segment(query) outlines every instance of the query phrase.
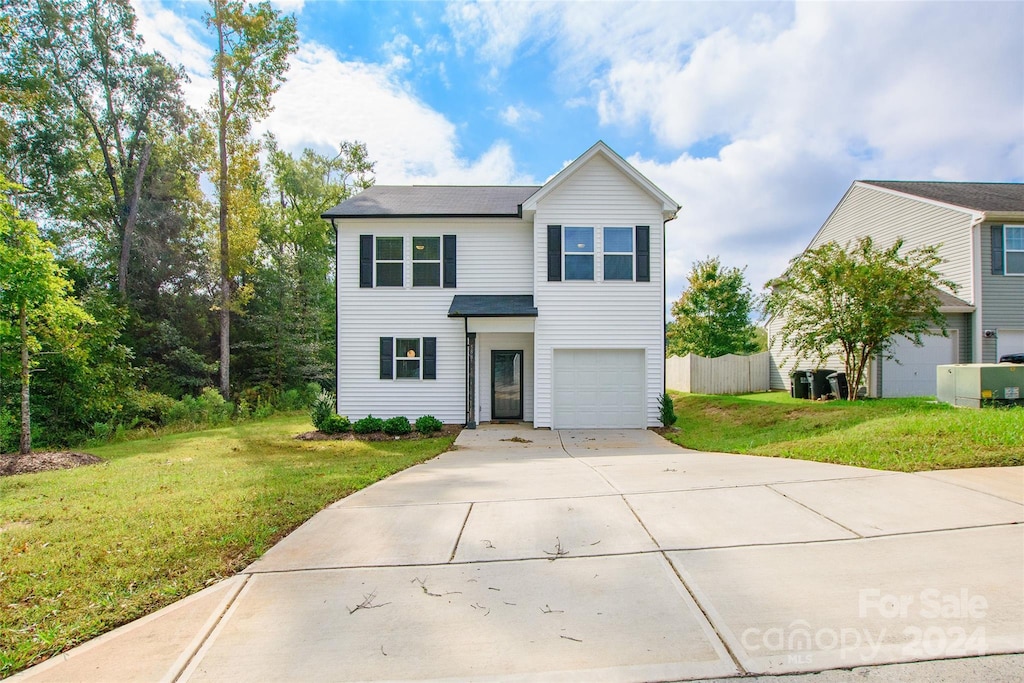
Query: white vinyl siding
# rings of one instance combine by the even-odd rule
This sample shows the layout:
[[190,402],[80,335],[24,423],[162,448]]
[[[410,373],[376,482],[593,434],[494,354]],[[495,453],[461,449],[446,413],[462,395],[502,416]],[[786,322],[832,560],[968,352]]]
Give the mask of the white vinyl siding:
[[944,277],[958,284],[957,297],[969,302],[974,300],[971,260],[971,214],[965,210],[947,208],[856,183],[846,194],[808,247],[813,248],[834,240],[842,247],[862,236],[871,235],[877,247],[886,248],[898,238],[904,238],[904,251],[927,246],[938,246],[938,256],[943,259],[941,270]]
[[[982,313],[983,318],[980,322],[981,329],[997,330],[1004,329],[1024,329],[1024,277],[1011,275],[992,274],[992,224],[986,223],[981,226],[981,261]],[[998,361],[998,338],[983,338],[981,342],[982,350],[981,362],[993,363]]]
[[[534,422],[537,427],[552,427],[552,361],[555,349],[627,349],[644,350],[646,426],[660,425],[658,400],[664,386],[663,216],[661,204],[601,156],[597,154],[539,202],[534,218],[535,303],[539,312],[535,327],[536,354],[533,360],[536,392]],[[595,258],[595,282],[583,281],[547,282],[547,225],[578,226],[650,226],[650,282],[603,281],[603,258]],[[600,255],[602,247],[602,230],[595,229],[595,251]]]
[[[380,417],[403,415],[412,419],[428,413],[447,423],[465,423],[465,320],[446,317],[454,294],[531,294],[533,290],[532,223],[517,219],[438,219],[358,219],[337,220],[338,234],[338,399],[341,413],[355,419],[370,414]],[[456,234],[458,285],[456,290],[437,287],[413,287],[411,254],[405,254],[403,287],[359,289],[359,235],[402,236],[408,252],[414,236]],[[379,375],[379,337],[408,338],[437,337],[436,380],[380,380]]]

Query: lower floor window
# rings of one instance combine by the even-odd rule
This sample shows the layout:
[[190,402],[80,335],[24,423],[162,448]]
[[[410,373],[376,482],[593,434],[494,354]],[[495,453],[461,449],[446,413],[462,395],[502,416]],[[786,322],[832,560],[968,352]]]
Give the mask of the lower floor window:
[[420,379],[421,360],[420,349],[420,338],[396,338],[395,345],[396,379]]
[[380,369],[379,378],[383,380],[403,379],[434,380],[437,376],[437,337],[402,338],[398,337],[379,337]]

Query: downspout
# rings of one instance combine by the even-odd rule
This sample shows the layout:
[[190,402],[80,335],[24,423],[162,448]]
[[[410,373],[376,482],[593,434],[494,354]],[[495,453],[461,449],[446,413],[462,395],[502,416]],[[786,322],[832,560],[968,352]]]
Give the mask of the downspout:
[[335,284],[334,289],[335,311],[335,328],[336,344],[334,362],[335,375],[334,376],[334,386],[336,394],[336,404],[335,409],[338,414],[341,414],[340,397],[341,399],[340,374],[340,341],[341,337],[339,299],[339,294],[340,280],[339,275],[340,243],[335,219],[331,217],[330,221],[335,237],[336,251],[334,264]]
[[982,296],[983,279],[981,249],[981,228],[985,218],[985,214],[980,214],[972,222],[970,227],[972,271],[972,282],[971,303],[975,308],[972,318],[971,341],[971,363],[984,363],[983,346],[983,332],[984,326]]
[[466,429],[476,429],[475,414],[476,410],[475,401],[475,341],[476,333],[468,333],[468,315],[464,320],[466,344]]

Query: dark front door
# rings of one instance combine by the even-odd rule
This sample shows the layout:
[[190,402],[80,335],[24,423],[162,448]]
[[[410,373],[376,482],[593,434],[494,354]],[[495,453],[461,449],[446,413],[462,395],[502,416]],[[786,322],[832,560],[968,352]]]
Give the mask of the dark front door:
[[492,397],[492,420],[523,419],[522,375],[523,365],[523,351],[492,351],[491,375]]

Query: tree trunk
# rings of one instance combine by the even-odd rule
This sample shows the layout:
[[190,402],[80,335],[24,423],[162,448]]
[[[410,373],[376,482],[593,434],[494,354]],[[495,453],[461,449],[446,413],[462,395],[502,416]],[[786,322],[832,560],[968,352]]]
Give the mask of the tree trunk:
[[[223,61],[224,53],[224,41],[222,19],[216,16],[218,36],[218,62],[217,66],[218,88],[218,144],[220,171],[219,184],[220,283],[221,291],[220,314],[220,391],[225,400],[230,399],[230,285],[228,227],[228,197],[227,110],[225,96],[224,69]],[[218,13],[221,7],[215,6]]]
[[24,301],[19,304],[19,316],[21,343],[21,427],[19,453],[23,455],[31,453],[30,381],[30,374],[28,340],[27,314],[26,305]]
[[134,183],[133,192],[130,199],[128,216],[124,227],[118,271],[118,290],[123,301],[127,296],[127,276],[132,237],[138,216],[138,211],[143,179],[149,162],[152,148],[152,142],[147,142],[140,157]]

